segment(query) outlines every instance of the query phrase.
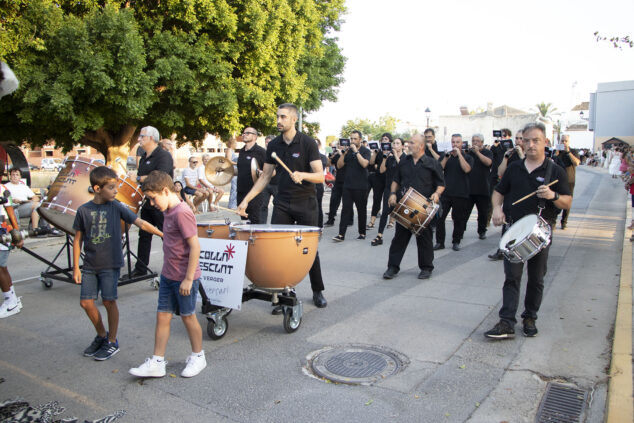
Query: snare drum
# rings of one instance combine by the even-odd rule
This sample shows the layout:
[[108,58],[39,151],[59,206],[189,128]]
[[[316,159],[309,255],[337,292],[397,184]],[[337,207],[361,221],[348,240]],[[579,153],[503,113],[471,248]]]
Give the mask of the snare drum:
[[[89,177],[90,171],[99,166],[104,165],[101,161],[84,157],[77,157],[73,156],[67,158],[64,163],[65,167],[60,172],[51,186],[45,199],[37,210],[41,217],[56,227],[69,234],[74,235],[73,225],[77,209],[82,205],[93,199],[94,195],[89,191],[90,185]],[[137,213],[142,201],[143,196],[136,182],[127,176],[123,179],[118,178],[117,184],[118,190],[116,199],[136,213]]]
[[534,256],[550,244],[552,230],[549,224],[540,216],[533,213],[522,218],[509,227],[502,237],[499,246],[499,248],[507,259],[513,263],[524,263]]
[[416,235],[419,235],[420,231],[428,226],[438,210],[439,205],[430,201],[425,197],[410,187],[391,213],[391,216],[401,225]]
[[198,238],[228,239],[230,238],[229,228],[232,222],[228,219],[221,220],[217,219],[215,220],[205,219],[197,222]]
[[235,239],[248,241],[248,247],[246,267],[246,275],[253,284],[261,288],[278,289],[293,287],[302,281],[314,263],[321,233],[321,229],[317,227],[294,225],[237,224],[229,226],[230,232]]

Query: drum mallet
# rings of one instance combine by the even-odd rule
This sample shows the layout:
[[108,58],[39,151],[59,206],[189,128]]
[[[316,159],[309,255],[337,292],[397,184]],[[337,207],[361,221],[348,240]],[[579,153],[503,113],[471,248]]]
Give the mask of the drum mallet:
[[[272,152],[271,156],[288,172],[292,179],[293,172],[287,167],[283,161],[279,158],[275,152]],[[296,183],[298,183],[297,181]]]
[[[513,206],[531,197],[537,193],[537,191],[535,191],[521,198],[513,203],[512,204]],[[546,187],[549,187],[558,182],[558,179],[557,179],[546,185]]]

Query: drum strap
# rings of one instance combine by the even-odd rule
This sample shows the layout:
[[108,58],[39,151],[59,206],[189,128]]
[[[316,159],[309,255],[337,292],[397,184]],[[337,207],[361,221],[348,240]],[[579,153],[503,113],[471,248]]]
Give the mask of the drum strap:
[[[547,185],[550,181],[551,178],[554,165],[552,161],[552,160],[547,157],[545,158],[546,162],[546,172],[544,178],[543,185]],[[544,198],[540,198],[538,202],[538,215],[541,216],[542,211],[545,209],[546,201]]]

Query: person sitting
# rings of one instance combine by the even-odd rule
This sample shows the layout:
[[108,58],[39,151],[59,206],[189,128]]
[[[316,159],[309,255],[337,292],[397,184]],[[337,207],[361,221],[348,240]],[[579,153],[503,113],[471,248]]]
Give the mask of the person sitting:
[[[217,210],[220,200],[224,194],[224,190],[222,188],[212,185],[207,179],[205,170],[207,163],[211,160],[211,156],[206,153],[202,155],[202,164],[197,168],[199,182],[203,189],[206,189],[207,193],[208,193],[209,211],[213,211]],[[214,200],[214,194],[216,195]]]
[[196,213],[196,210],[193,204],[189,198],[188,198],[183,189],[183,185],[182,182],[177,180],[178,181],[174,181],[174,185],[176,193],[177,193],[182,200],[183,201],[191,208],[192,212]]
[[204,189],[198,188],[199,182],[197,169],[199,160],[196,156],[191,156],[189,159],[189,167],[184,169],[182,175],[185,186],[183,189],[186,194],[194,196],[193,203],[197,214],[198,207],[201,203],[208,199],[209,193]]
[[51,229],[49,225],[44,222],[40,225],[40,218],[36,210],[39,205],[36,195],[26,183],[22,179],[21,169],[15,168],[10,170],[9,183],[5,184],[6,188],[10,191],[15,209],[18,218],[30,216],[31,226],[34,232],[38,235],[46,235],[47,233],[53,236],[62,236],[61,232],[55,229]]

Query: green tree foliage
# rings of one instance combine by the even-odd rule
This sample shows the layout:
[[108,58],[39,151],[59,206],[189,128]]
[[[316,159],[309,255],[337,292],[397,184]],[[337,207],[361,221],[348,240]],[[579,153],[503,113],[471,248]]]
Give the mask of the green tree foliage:
[[551,114],[557,110],[555,107],[553,107],[552,103],[548,103],[542,102],[535,105],[537,111],[541,116],[546,117],[550,117]]
[[393,134],[396,129],[397,119],[389,115],[386,115],[379,118],[378,122],[372,121],[368,119],[360,119],[348,120],[341,129],[340,137],[349,138],[352,131],[357,130],[361,131],[364,136],[374,140],[379,140],[382,134],[388,132]]
[[253,126],[265,133],[275,131],[275,110],[281,102],[294,102],[309,112],[319,108],[323,100],[335,100],[345,61],[332,33],[338,29],[344,8],[342,0],[145,0],[123,2],[108,0],[9,0],[6,15],[2,15],[0,58],[13,68],[21,83],[17,92],[0,102],[0,130],[5,139],[25,140],[39,146],[52,138],[67,151],[76,143],[95,146],[103,153],[114,147],[133,145],[136,141],[133,136],[142,124],[156,126],[162,134],[177,133],[180,138],[193,141],[202,139],[205,132],[217,134],[226,139],[240,132],[245,125]]

